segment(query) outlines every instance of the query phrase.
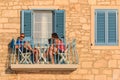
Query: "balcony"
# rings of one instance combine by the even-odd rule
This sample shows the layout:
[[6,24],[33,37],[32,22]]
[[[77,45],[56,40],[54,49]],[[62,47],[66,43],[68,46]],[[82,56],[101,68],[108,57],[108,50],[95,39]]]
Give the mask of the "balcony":
[[[58,50],[58,52],[54,54],[53,59],[54,57],[54,63],[52,63],[52,59],[51,59],[50,55],[44,56],[48,50],[51,46],[50,42],[49,44],[45,42],[40,42],[42,41],[37,42],[31,43],[33,45],[31,45],[33,49],[37,50],[40,53],[36,54],[35,55],[34,51],[32,51],[28,52],[27,50],[23,53],[20,48],[17,49],[15,48],[16,44],[16,42],[14,39],[14,46],[12,46],[10,56],[10,66],[12,70],[17,71],[23,71],[38,70],[70,70],[72,71],[77,69],[78,61],[78,55],[76,49],[76,40],[74,39],[70,42],[66,42],[68,43],[63,45],[65,45],[65,51],[63,52],[59,52]],[[55,43],[54,46],[56,46]],[[18,46],[20,47],[20,45]]]

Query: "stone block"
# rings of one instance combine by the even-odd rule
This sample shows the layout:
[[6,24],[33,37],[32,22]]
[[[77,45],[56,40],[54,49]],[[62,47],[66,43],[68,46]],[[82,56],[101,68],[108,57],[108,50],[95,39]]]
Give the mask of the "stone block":
[[20,19],[18,18],[10,18],[8,19],[9,23],[19,23],[20,26]]
[[92,74],[99,74],[99,69],[92,69],[91,72],[92,70]]
[[95,78],[95,80],[106,80],[107,79],[106,75],[96,75]]
[[88,0],[89,5],[96,5],[97,0]]
[[106,75],[111,75],[112,74],[112,70],[110,69],[104,69],[102,73]]
[[15,29],[0,29],[0,32],[5,33],[17,33],[17,30]]
[[20,29],[20,24],[12,23],[8,23],[10,24],[4,24],[4,27],[3,28],[7,30],[8,29]]
[[117,68],[117,60],[109,60],[108,65],[110,68]]
[[93,62],[82,62],[82,68],[92,68],[93,66]]
[[69,5],[69,0],[55,0],[54,3],[54,5]]
[[114,69],[113,72],[113,80],[119,80],[120,78],[120,69]]
[[94,75],[90,75],[86,74],[88,75],[83,75],[83,80],[94,80]]
[[120,54],[115,54],[117,55],[112,55],[112,59],[116,59],[120,60]]
[[11,17],[18,17],[19,14],[17,10],[2,10],[2,17],[8,17],[6,18]]
[[90,30],[90,25],[88,24],[83,24],[82,29],[85,30]]
[[108,66],[107,63],[107,61],[103,59],[95,61],[94,66],[96,68],[104,68]]
[[70,3],[78,3],[79,0],[70,0]]
[[87,74],[88,72],[88,70],[84,69],[78,69],[78,74]]
[[21,9],[21,6],[13,6],[13,9]]
[[87,19],[84,17],[80,17],[80,22],[83,23],[87,23]]
[[0,18],[0,23],[8,23],[8,18]]

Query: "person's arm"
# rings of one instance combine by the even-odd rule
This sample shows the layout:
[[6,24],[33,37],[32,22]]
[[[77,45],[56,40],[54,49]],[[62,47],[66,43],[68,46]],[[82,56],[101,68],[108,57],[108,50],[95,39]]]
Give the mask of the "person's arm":
[[21,41],[17,40],[15,47],[17,50],[19,48],[20,42]]
[[24,47],[27,48],[32,51],[33,50],[29,42],[27,41],[24,42]]

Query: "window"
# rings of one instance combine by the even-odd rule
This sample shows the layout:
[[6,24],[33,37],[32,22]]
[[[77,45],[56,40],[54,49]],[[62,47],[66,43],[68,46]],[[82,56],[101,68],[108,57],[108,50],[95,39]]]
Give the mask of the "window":
[[96,9],[95,12],[95,45],[118,45],[118,11],[114,9],[107,9],[109,10],[105,9],[103,10],[101,9]]
[[47,43],[48,42],[48,38],[50,38],[52,33],[55,32],[58,34],[59,38],[61,38],[64,42],[65,40],[65,36],[64,38],[65,30],[64,32],[65,26],[64,27],[65,18],[64,20],[65,16],[65,11],[63,10],[39,10],[35,9],[37,10],[22,10],[21,13],[21,33],[24,33],[26,37],[27,40],[33,40],[34,43],[40,42],[39,41],[43,43]]

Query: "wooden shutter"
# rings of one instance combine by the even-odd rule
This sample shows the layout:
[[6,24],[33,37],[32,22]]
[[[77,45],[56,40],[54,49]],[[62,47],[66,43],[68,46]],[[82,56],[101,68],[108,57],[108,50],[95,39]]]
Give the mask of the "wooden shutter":
[[95,25],[96,23],[95,28],[95,36],[96,34],[95,39],[95,44],[105,44],[105,12],[103,11],[96,11],[95,16]]
[[25,39],[30,40],[32,36],[32,18],[31,20],[32,16],[32,11],[30,10],[22,10],[21,13],[21,19],[22,17],[21,21],[22,19],[21,24],[21,33],[24,33],[25,35]]
[[117,33],[118,35],[117,31],[118,33],[117,28],[117,19],[118,15],[117,17],[117,11],[111,11],[113,10],[109,11],[108,12],[108,44],[117,44],[118,40],[117,40],[118,38]]
[[54,23],[53,21],[54,25],[54,28],[53,32],[56,32],[58,34],[59,38],[61,38],[64,42],[65,40],[65,29],[64,31],[65,27],[65,18],[64,20],[65,16],[65,11],[63,10],[55,10],[54,13],[54,17],[53,15],[54,19]]

